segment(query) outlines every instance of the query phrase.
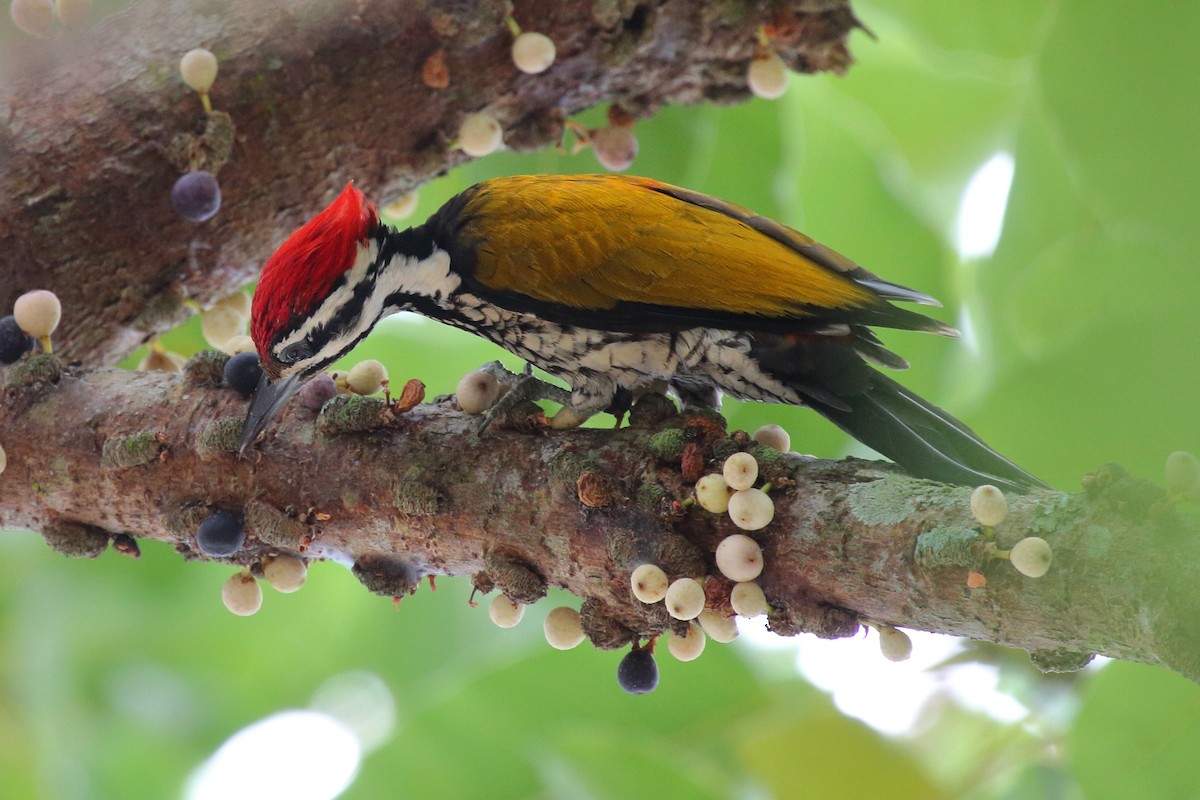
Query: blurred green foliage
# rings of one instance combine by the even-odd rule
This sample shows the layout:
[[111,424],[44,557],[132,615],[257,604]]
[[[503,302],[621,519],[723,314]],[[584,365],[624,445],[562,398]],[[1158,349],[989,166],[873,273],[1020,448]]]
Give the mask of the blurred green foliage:
[[[186,776],[235,730],[282,708],[304,707],[323,680],[350,670],[381,675],[398,703],[397,732],[367,759],[346,797],[890,797],[895,798],[1196,797],[1200,782],[1191,757],[1200,747],[1200,689],[1159,669],[1121,664],[1072,680],[1043,681],[1019,655],[993,654],[1005,687],[1031,710],[1023,723],[1009,725],[941,699],[907,738],[889,739],[837,713],[828,697],[799,678],[784,655],[710,643],[700,661],[683,665],[663,654],[661,688],[644,698],[625,697],[615,685],[616,653],[550,651],[540,639],[540,619],[556,600],[537,605],[518,628],[501,632],[468,605],[465,580],[446,580],[391,609],[335,564],[316,565],[303,592],[285,597],[269,591],[262,612],[245,620],[228,615],[217,598],[227,567],[183,564],[168,548],[149,542],[140,563],[110,553],[97,562],[64,561],[27,533],[0,535],[0,798],[180,797]],[[911,334],[888,334],[887,341],[914,363],[904,382],[968,420],[995,447],[1063,489],[1075,490],[1083,473],[1109,460],[1156,479],[1168,451],[1199,448],[1198,367],[1188,355],[1200,339],[1196,275],[1200,110],[1195,88],[1200,5],[1174,2],[1148,13],[1111,0],[930,2],[856,3],[857,12],[879,37],[853,36],[857,65],[844,77],[797,77],[784,99],[725,108],[669,108],[636,127],[642,149],[634,171],[730,199],[794,225],[888,278],[938,295],[946,321],[970,320],[971,338],[959,343]],[[380,358],[398,382],[419,376],[433,395],[452,391],[460,375],[502,354],[472,336],[415,318],[385,322],[349,359]],[[1003,233],[994,256],[964,262],[953,248],[957,203],[971,174],[997,150],[1013,154],[1016,167]],[[475,180],[506,173],[597,171],[590,152],[572,156],[500,154],[475,162],[421,190],[418,220]],[[782,423],[801,450],[834,457],[853,447],[838,431],[802,409],[729,404],[734,427]],[[194,322],[162,338],[167,348],[188,353],[203,346]]]

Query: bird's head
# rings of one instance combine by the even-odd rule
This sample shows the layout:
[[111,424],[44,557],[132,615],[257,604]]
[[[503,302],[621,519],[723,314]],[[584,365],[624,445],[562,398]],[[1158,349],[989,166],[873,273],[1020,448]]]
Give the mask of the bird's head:
[[273,380],[312,375],[337,359],[347,347],[344,339],[349,330],[343,312],[347,298],[339,296],[339,289],[353,288],[355,268],[365,271],[373,258],[372,235],[381,226],[375,208],[353,184],[349,184],[330,205],[290,236],[265,263],[252,303],[251,333],[265,373]]
[[358,293],[365,284],[379,248],[374,236],[381,227],[375,208],[353,184],[348,184],[335,200],[317,216],[290,235],[265,264],[251,306],[251,333],[264,371],[243,430],[242,449],[252,441],[303,380],[330,365],[361,339],[375,322],[375,318],[367,319]]

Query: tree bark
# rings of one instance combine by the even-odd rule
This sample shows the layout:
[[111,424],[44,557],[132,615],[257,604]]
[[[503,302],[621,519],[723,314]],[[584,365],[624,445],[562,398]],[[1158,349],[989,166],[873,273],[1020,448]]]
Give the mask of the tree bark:
[[[742,434],[727,435],[712,416],[681,416],[659,395],[636,406],[626,429],[549,432],[535,423],[475,436],[478,419],[459,412],[451,399],[399,413],[379,399],[340,397],[317,414],[293,402],[245,460],[234,453],[247,402],[218,381],[224,356],[206,351],[190,360],[183,375],[63,368],[53,356],[31,356],[6,371],[0,425],[8,466],[0,478],[0,527],[34,527],[63,553],[96,556],[123,533],[173,542],[185,558],[200,558],[195,526],[216,508],[245,517],[247,544],[229,561],[257,568],[263,556],[283,551],[346,563],[373,592],[398,597],[415,590],[423,575],[472,575],[479,589],[499,588],[519,601],[534,602],[552,584],[583,598],[583,627],[597,647],[619,647],[678,626],[660,604],[641,604],[631,594],[628,575],[640,563],[657,563],[671,576],[705,580],[709,609],[728,616],[730,583],[714,567],[715,545],[738,530],[727,516],[708,513],[688,501],[697,471],[714,472],[729,453],[752,448],[772,489],[776,517],[753,536],[763,548],[765,568],[759,580],[771,607],[770,624],[780,634],[852,635],[864,621],[954,634],[1027,649],[1045,669],[1080,668],[1093,653],[1158,664],[1200,680],[1200,640],[1194,634],[1199,539],[1195,517],[1182,514],[1163,490],[1111,467],[1090,476],[1080,496],[1044,491],[1009,497],[1011,513],[992,535],[971,518],[968,488],[911,479],[890,465],[854,460],[830,462],[755,450]],[[988,552],[1031,534],[1045,538],[1054,550],[1053,567],[1040,579],[1026,578]],[[971,568],[987,576],[985,588],[967,588]]]
[[[804,71],[842,70],[850,63],[844,40],[857,23],[844,0],[502,0],[284,0],[269,2],[143,0],[87,29],[6,47],[0,65],[0,276],[0,310],[33,287],[55,290],[67,310],[56,342],[65,356],[92,364],[113,364],[139,344],[185,319],[187,297],[204,305],[253,279],[272,249],[351,180],[384,204],[466,159],[449,147],[465,114],[486,109],[502,123],[508,147],[527,151],[559,143],[566,118],[600,102],[616,101],[633,117],[647,116],[664,103],[733,102],[747,98],[745,74],[760,26],[770,24],[775,48],[792,68]],[[220,214],[201,225],[182,220],[170,207],[170,187],[190,166],[218,173],[224,199]],[[558,60],[544,75],[523,75],[512,64],[506,16],[510,9],[521,26],[548,34],[557,46]],[[219,114],[206,119],[199,100],[177,77],[180,57],[197,46],[216,53],[221,69],[210,95]],[[449,72],[444,89],[426,85],[422,68],[437,55]]]

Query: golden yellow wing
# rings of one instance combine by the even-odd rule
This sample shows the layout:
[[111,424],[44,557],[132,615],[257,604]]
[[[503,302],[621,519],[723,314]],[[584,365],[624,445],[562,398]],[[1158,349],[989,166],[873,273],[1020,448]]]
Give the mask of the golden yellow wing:
[[801,233],[715,198],[642,178],[617,175],[523,176],[495,179],[477,185],[447,205],[448,218],[431,220],[434,230],[453,221],[453,261],[466,280],[516,308],[567,318],[572,314],[602,314],[605,322],[617,327],[720,325],[784,328],[800,323],[839,321],[928,330],[942,329],[941,323],[890,305],[885,298],[932,303],[929,297],[885,282]]

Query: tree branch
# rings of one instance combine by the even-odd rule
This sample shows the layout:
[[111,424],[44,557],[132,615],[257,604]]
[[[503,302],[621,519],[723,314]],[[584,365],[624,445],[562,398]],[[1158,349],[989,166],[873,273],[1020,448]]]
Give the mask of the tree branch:
[[[0,69],[6,83],[0,113],[0,309],[33,287],[55,290],[68,310],[56,341],[65,356],[95,364],[115,362],[149,337],[183,321],[188,296],[204,304],[251,280],[272,248],[352,179],[377,201],[388,202],[466,159],[449,146],[465,113],[486,109],[501,121],[509,148],[528,151],[559,143],[565,118],[603,101],[616,100],[633,116],[646,116],[665,103],[730,102],[747,98],[745,75],[760,24],[772,24],[774,45],[789,66],[802,71],[842,70],[850,63],[844,40],[857,23],[844,0],[706,0],[520,0],[514,12],[518,22],[548,34],[557,44],[558,60],[544,75],[523,75],[511,64],[507,1],[425,2],[418,0],[285,0],[266,4],[217,0],[180,11],[171,0],[144,0],[84,31],[52,41],[28,40],[5,52]],[[224,207],[214,219],[199,225],[182,220],[168,203],[171,185],[191,163],[219,173]],[[198,99],[177,77],[182,53],[202,45],[217,53],[221,70],[211,95],[222,115],[205,122]],[[441,50],[449,73],[449,86],[433,89],[422,81],[422,67]]]
[[[770,23],[775,47],[794,70],[842,70],[850,62],[844,40],[857,23],[844,0],[522,0],[514,11],[518,21],[552,36],[559,61],[543,76],[523,76],[510,64],[506,3],[289,0],[271,5],[217,0],[179,15],[170,0],[144,0],[85,32],[86,40],[31,41],[4,51],[0,121],[0,309],[31,288],[52,288],[69,309],[56,340],[61,353],[77,362],[108,363],[185,317],[184,298],[205,302],[249,281],[273,246],[351,178],[383,203],[465,160],[448,147],[464,114],[486,108],[501,121],[512,149],[535,149],[559,142],[565,117],[612,99],[636,118],[668,102],[740,101],[758,27]],[[699,419],[666,414],[661,400],[643,401],[629,429],[548,434],[536,426],[474,436],[475,421],[442,402],[399,415],[370,400],[338,400],[317,416],[293,404],[249,461],[233,455],[246,403],[218,384],[220,359],[208,353],[192,360],[184,377],[64,368],[52,356],[29,357],[3,372],[0,435],[9,463],[0,478],[0,527],[30,526],[63,552],[97,556],[112,541],[129,551],[127,533],[174,542],[184,557],[197,558],[195,527],[218,506],[245,515],[250,539],[233,561],[255,567],[270,552],[292,552],[344,562],[372,591],[401,597],[427,574],[473,575],[476,586],[533,602],[552,584],[582,597],[584,628],[598,647],[617,647],[676,625],[659,605],[640,604],[629,593],[628,574],[639,562],[657,562],[672,576],[705,577],[710,608],[727,616],[729,583],[716,574],[712,553],[733,523],[686,504],[697,468],[711,470],[743,443]],[[775,487],[776,520],[754,536],[763,547],[771,627],[782,634],[852,635],[863,620],[984,639],[1029,650],[1047,668],[1079,667],[1089,652],[1159,664],[1200,680],[1197,520],[1181,514],[1161,490],[1111,468],[1095,474],[1082,496],[1040,492],[1017,498],[994,543],[1005,548],[1029,533],[1048,539],[1056,554],[1050,574],[1033,581],[988,556],[989,539],[969,515],[966,489],[914,480],[883,464],[770,457],[759,453]],[[195,226],[176,217],[167,199],[175,178],[191,165],[220,172],[225,207],[212,221]],[[198,45],[215,50],[222,66],[212,97],[221,114],[207,119],[175,74],[180,55]],[[450,82],[440,90],[421,81],[423,65],[440,51]],[[966,588],[970,568],[986,573],[986,588]]]
[[[680,416],[658,395],[637,405],[628,428],[549,433],[536,426],[474,435],[478,418],[462,415],[449,400],[396,415],[379,399],[345,397],[327,404],[319,416],[293,403],[249,458],[239,461],[234,452],[247,402],[217,383],[224,357],[210,352],[193,357],[182,376],[103,370],[62,372],[52,356],[29,357],[6,371],[0,428],[9,463],[0,480],[0,526],[37,528],[60,550],[95,556],[119,532],[169,541],[187,558],[200,558],[194,539],[196,524],[215,507],[236,511],[247,518],[247,546],[231,560],[251,566],[277,550],[342,561],[378,594],[403,596],[427,574],[472,575],[478,588],[498,587],[518,600],[533,602],[552,584],[584,598],[584,629],[599,647],[619,647],[672,626],[661,604],[644,605],[630,595],[629,574],[638,563],[657,562],[672,577],[706,577],[710,608],[729,616],[729,582],[718,575],[712,555],[719,540],[738,531],[727,518],[685,504],[697,466],[709,472],[745,443],[744,435],[727,436],[708,416]],[[770,627],[785,635],[805,631],[826,637],[851,636],[864,620],[982,639],[1029,650],[1044,668],[1079,668],[1092,652],[1166,666],[1195,680],[1200,678],[1200,642],[1193,634],[1199,541],[1195,519],[1180,514],[1161,489],[1109,467],[1090,477],[1084,495],[1040,492],[1010,497],[1010,515],[994,534],[1000,548],[1033,533],[1050,541],[1056,555],[1050,573],[1036,581],[987,556],[988,539],[969,511],[969,489],[911,479],[887,464],[854,460],[832,462],[758,452],[764,477],[774,483],[775,520],[753,535],[763,548],[765,569],[759,581],[771,606]],[[987,587],[968,590],[965,576],[972,567],[987,575]]]

